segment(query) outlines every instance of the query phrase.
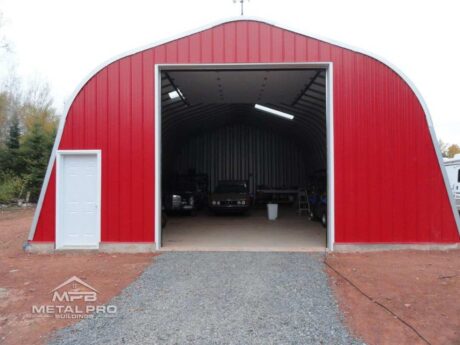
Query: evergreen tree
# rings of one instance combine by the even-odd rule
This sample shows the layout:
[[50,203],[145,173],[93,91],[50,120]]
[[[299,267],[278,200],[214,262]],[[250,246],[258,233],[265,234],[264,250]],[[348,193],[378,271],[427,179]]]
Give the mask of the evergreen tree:
[[21,135],[20,131],[19,120],[17,116],[13,116],[9,127],[8,137],[6,143],[7,148],[11,150],[15,150],[19,149],[20,145],[20,135]]
[[3,148],[3,145],[5,141],[7,125],[8,114],[7,111],[9,105],[9,101],[8,94],[5,92],[0,90],[0,149]]
[[31,127],[21,147],[21,156],[24,163],[24,176],[27,182],[27,188],[31,193],[31,201],[37,201],[43,181],[51,150],[54,136],[48,136],[39,121],[35,121]]
[[[19,80],[12,74],[10,82],[0,84],[0,204],[7,204],[25,197],[27,192],[31,192],[30,201],[35,201],[39,195],[56,132],[58,120],[55,110],[52,106],[52,100],[49,87],[39,81],[30,85],[27,90],[22,88]],[[1,51],[1,38],[0,40],[0,53]]]
[[15,114],[10,120],[5,146],[1,153],[0,158],[0,163],[2,167],[2,171],[6,171],[15,175],[20,175],[22,172],[23,165],[19,156],[20,140],[21,135],[19,119]]

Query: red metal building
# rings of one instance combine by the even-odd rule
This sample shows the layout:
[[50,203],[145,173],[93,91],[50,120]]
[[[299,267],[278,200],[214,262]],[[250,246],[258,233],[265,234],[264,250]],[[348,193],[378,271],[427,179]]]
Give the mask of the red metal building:
[[[158,134],[161,81],[159,75],[162,67],[178,66],[183,70],[204,66],[208,69],[240,66],[250,68],[305,65],[324,68],[328,102],[327,149],[329,200],[328,246],[346,244],[454,244],[459,242],[459,217],[453,206],[428,110],[421,97],[405,76],[382,60],[353,48],[306,35],[265,22],[249,19],[239,19],[212,25],[182,37],[128,53],[105,64],[87,79],[72,97],[58,134],[29,238],[30,244],[57,243],[58,248],[66,248],[66,240],[60,239],[60,227],[71,226],[90,214],[100,233],[87,243],[135,243],[158,244],[161,232],[158,228],[160,209],[158,156],[160,152]],[[93,202],[79,207],[72,197],[79,189],[71,174],[86,176],[95,193]],[[72,153],[88,157],[87,162],[66,160]],[[66,202],[75,208],[71,211],[57,211],[57,205]],[[72,246],[71,241],[68,247],[85,247],[85,241]],[[68,190],[66,196],[59,194],[59,188]],[[69,175],[60,176],[59,167]]]

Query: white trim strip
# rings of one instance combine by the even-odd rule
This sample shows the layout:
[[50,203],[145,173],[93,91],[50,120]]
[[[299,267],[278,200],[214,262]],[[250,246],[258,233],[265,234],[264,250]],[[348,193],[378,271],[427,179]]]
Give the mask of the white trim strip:
[[335,141],[334,136],[334,122],[333,93],[333,63],[330,63],[326,73],[326,117],[327,163],[327,228],[328,232],[327,239],[327,247],[330,251],[334,251],[335,237],[335,167],[334,144]]
[[366,55],[379,61],[391,69],[403,79],[409,86],[417,97],[423,108],[426,118],[432,140],[445,183],[447,193],[451,203],[452,209],[457,226],[458,232],[460,235],[460,217],[456,210],[454,201],[449,189],[449,184],[446,171],[442,163],[442,157],[438,145],[430,114],[427,106],[422,96],[411,80],[394,65],[386,60],[374,54],[358,48],[331,39],[305,33],[288,25],[281,25],[268,20],[256,17],[235,17],[223,20],[220,20],[197,29],[151,44],[131,50],[113,57],[97,67],[79,84],[66,102],[65,107],[50,159],[34,217],[29,234],[29,240],[33,239],[39,216],[55,159],[56,155],[56,151],[60,143],[61,137],[69,109],[79,91],[95,74],[111,63],[120,59],[174,40],[206,30],[225,23],[240,21],[256,21],[277,27],[334,45],[359,53]]
[[154,74],[155,82],[154,80],[155,90],[155,109],[154,113],[155,133],[154,163],[155,179],[154,183],[155,189],[154,193],[155,207],[155,227],[154,232],[155,236],[155,246],[156,250],[159,250],[162,244],[162,208],[161,195],[162,197],[161,182],[162,173],[161,164],[162,160],[161,139],[161,128],[162,124],[161,107],[161,87],[160,81],[161,75],[159,66],[155,64]]

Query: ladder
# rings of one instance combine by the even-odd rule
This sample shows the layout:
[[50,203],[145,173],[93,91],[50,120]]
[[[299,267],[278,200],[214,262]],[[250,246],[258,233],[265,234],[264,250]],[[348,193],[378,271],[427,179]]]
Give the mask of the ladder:
[[306,189],[299,189],[298,192],[298,215],[302,215],[303,212],[306,212],[308,216],[309,214],[310,216],[310,205],[309,200],[308,193]]

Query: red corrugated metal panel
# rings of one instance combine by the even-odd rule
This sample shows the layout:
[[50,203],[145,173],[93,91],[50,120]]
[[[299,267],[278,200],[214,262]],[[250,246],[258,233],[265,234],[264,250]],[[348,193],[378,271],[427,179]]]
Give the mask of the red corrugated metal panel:
[[[101,149],[103,162],[102,241],[153,241],[154,228],[154,63],[231,63],[310,62],[332,61],[334,65],[335,188],[336,242],[341,243],[377,243],[458,242],[459,238],[455,222],[422,107],[408,85],[394,72],[380,62],[361,54],[266,24],[252,21],[241,21],[223,24],[210,29],[133,55],[113,63],[101,71],[85,85],[70,109],[60,147],[68,149]],[[49,183],[34,239],[38,241],[54,241],[54,201],[55,178],[53,174]]]
[[55,164],[53,170],[50,177],[50,182],[47,189],[45,194],[45,198],[42,206],[37,225],[35,232],[34,241],[50,241],[55,242],[55,198],[56,194],[55,185]]
[[151,50],[143,53],[143,123],[143,157],[142,168],[143,166],[142,187],[144,192],[142,201],[143,209],[143,222],[142,241],[154,241],[154,212],[152,212],[154,205],[154,195],[155,191],[154,182],[154,143],[155,139],[154,122],[154,118],[155,98],[151,96],[155,94],[154,85],[154,52]]

